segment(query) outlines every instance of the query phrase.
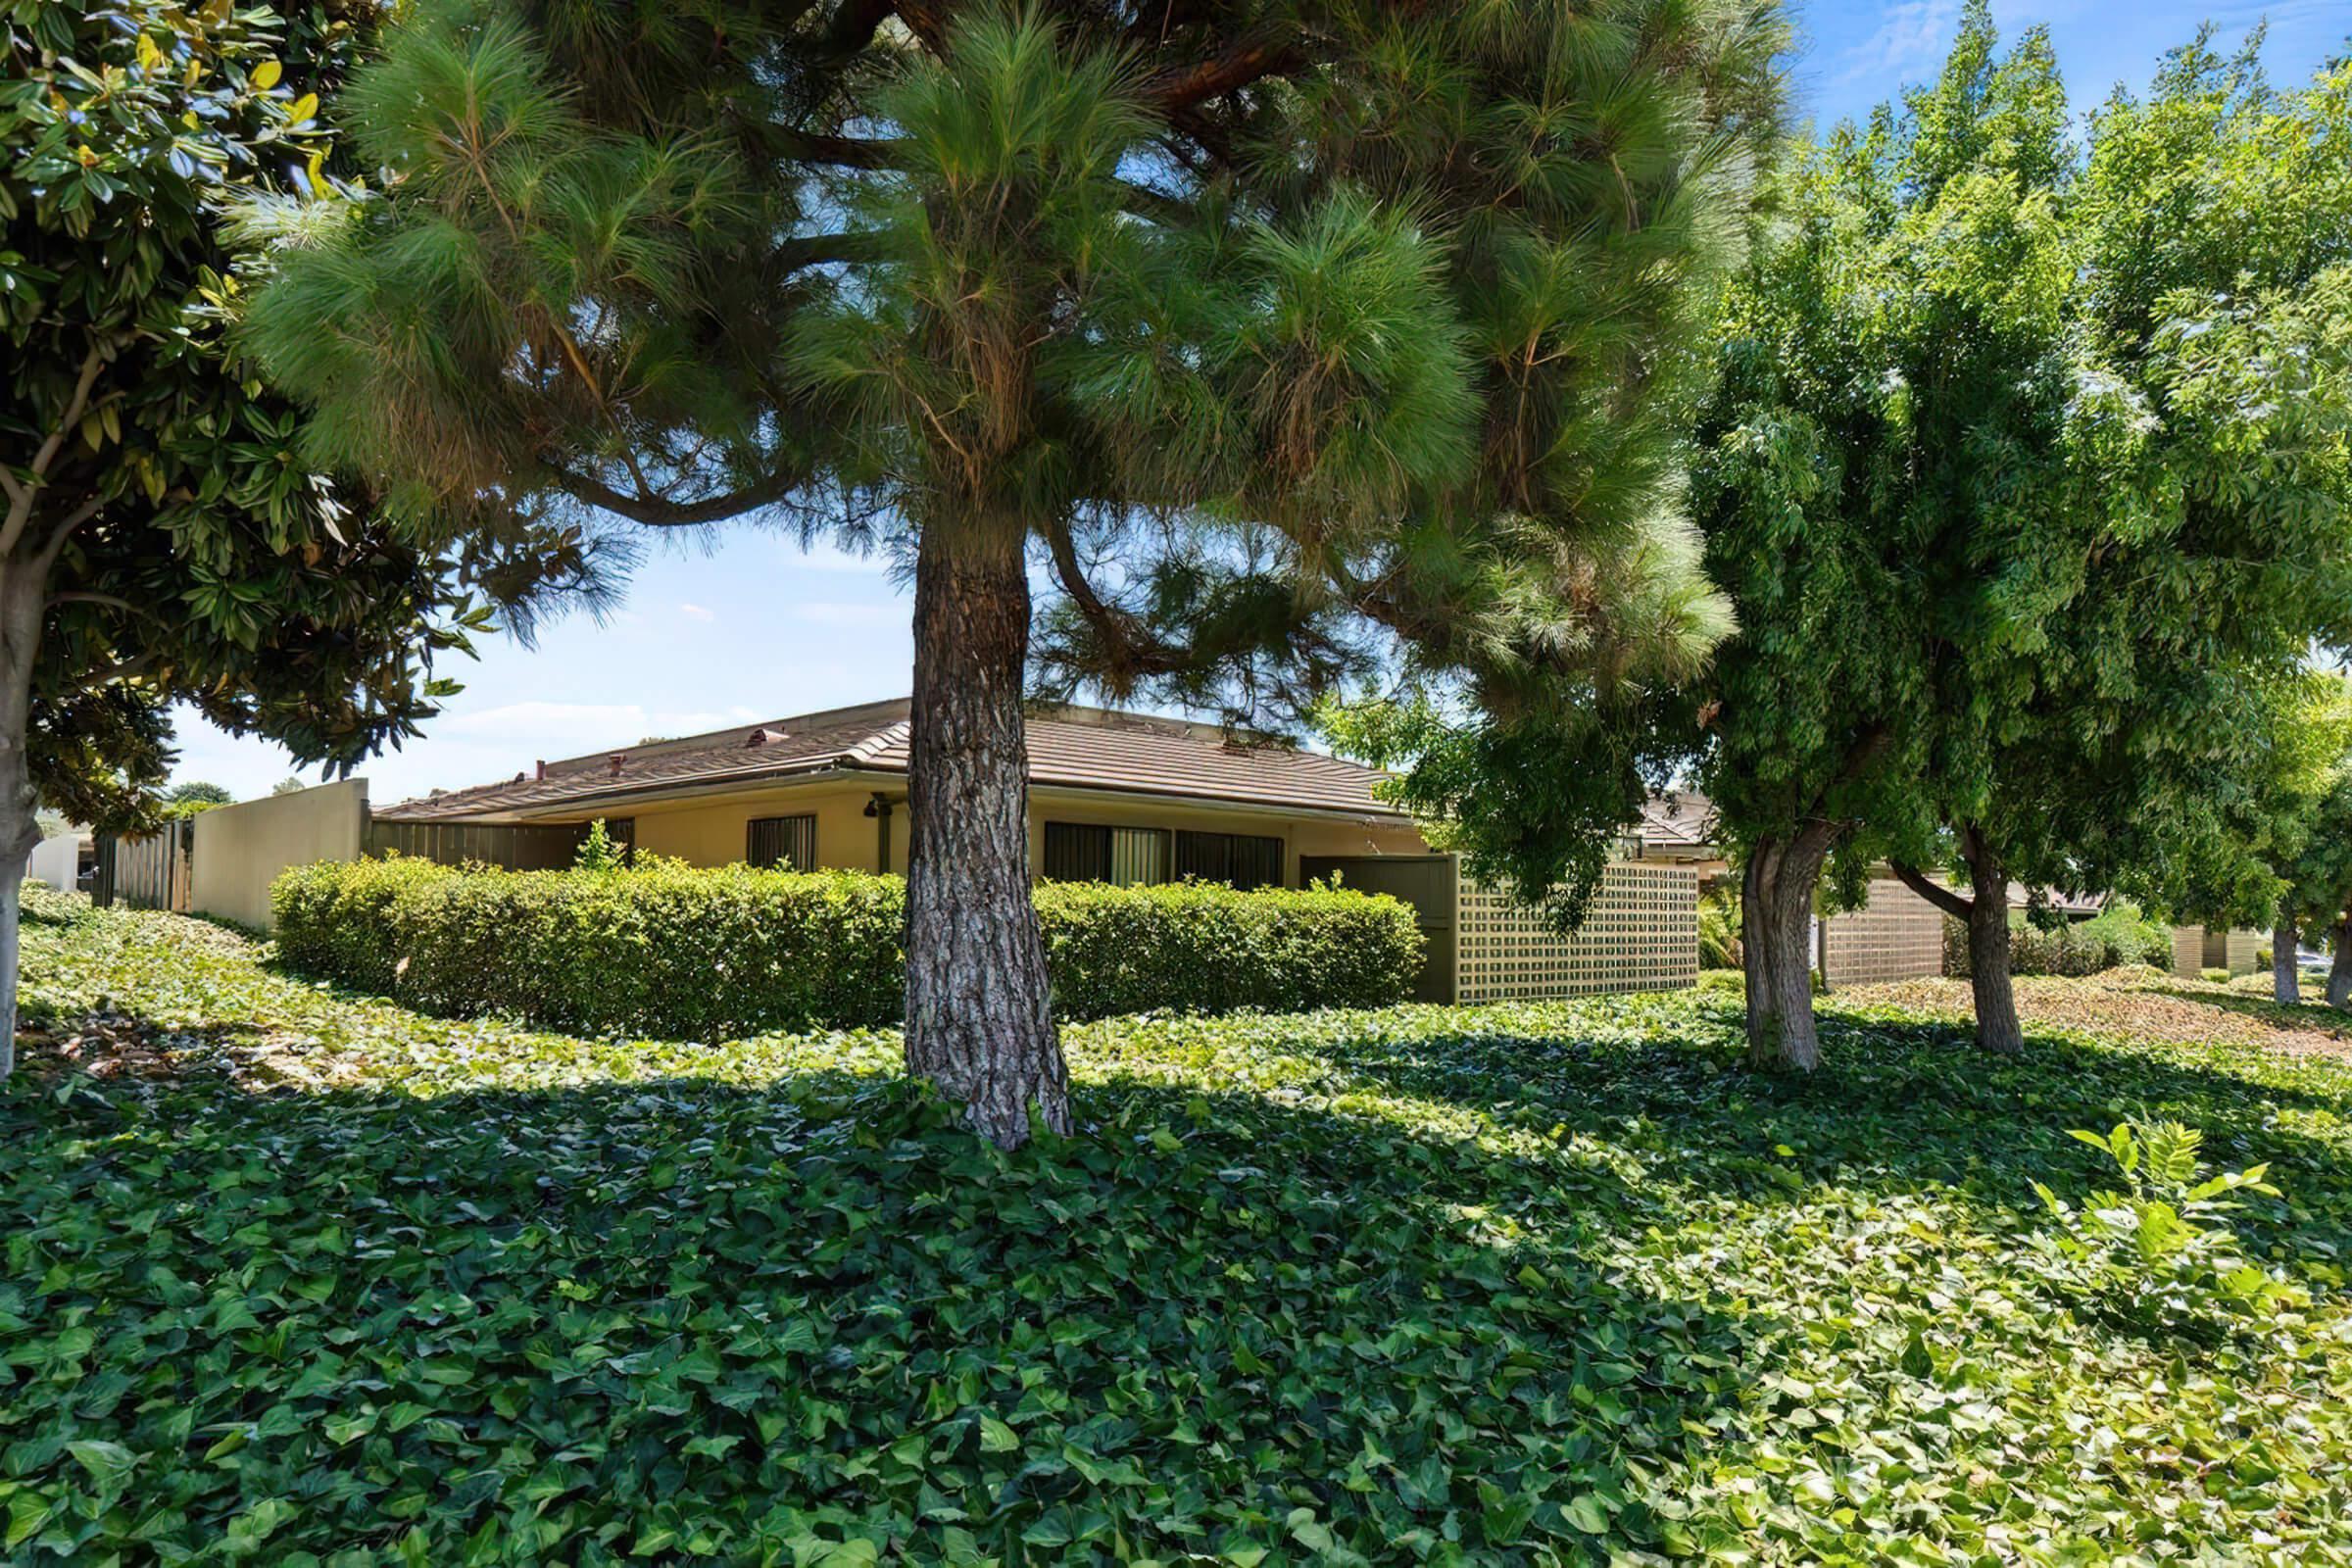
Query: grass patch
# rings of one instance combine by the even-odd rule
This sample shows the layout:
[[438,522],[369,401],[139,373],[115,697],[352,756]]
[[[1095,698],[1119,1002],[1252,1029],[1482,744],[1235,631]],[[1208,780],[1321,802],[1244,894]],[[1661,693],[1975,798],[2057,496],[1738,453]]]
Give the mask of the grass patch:
[[[107,913],[27,928],[28,983],[53,1022],[0,1106],[9,1151],[0,1307],[0,1525],[10,1562],[220,1560],[349,1562],[1635,1562],[1716,1555],[1797,1562],[2329,1561],[2352,1551],[2352,1353],[2338,1258],[2352,1218],[2352,1069],[2331,1057],[2036,1028],[2014,1063],[1973,1055],[1962,1023],[1839,997],[1826,1002],[1826,1072],[1794,1082],[1741,1068],[1736,995],[1214,1019],[1115,1019],[1068,1031],[1083,1135],[1004,1157],[975,1143],[898,1078],[892,1035],[775,1036],[720,1047],[595,1040],[428,1018],[274,976],[238,936],[170,916]],[[2198,1125],[2216,1164],[2267,1162],[2283,1199],[2257,1197],[2234,1218],[2243,1249],[2312,1292],[2313,1303],[2211,1344],[2171,1341],[2073,1310],[2025,1266],[2050,1220],[2031,1182],[2080,1200],[2109,1176],[2065,1132],[2132,1116]],[[142,1059],[104,1076],[63,1044],[104,1036]]]

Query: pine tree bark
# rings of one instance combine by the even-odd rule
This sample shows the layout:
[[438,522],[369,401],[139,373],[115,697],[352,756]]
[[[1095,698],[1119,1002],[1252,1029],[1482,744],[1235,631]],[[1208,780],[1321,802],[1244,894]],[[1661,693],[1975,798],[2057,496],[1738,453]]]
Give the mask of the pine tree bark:
[[2273,933],[2274,999],[2280,1004],[2292,1005],[2300,1004],[2300,986],[2298,960],[2299,934],[2293,903],[2281,898]]
[[1985,1051],[2006,1054],[2021,1052],[2024,1044],[2011,976],[2012,952],[2008,910],[2006,868],[1997,853],[1973,825],[1961,835],[1962,854],[1969,866],[1973,885],[1967,919],[1973,1000],[1976,1013],[1978,1045]]
[[22,887],[30,853],[38,845],[37,799],[27,751],[31,680],[42,630],[47,572],[22,561],[0,564],[0,1081],[12,1076],[16,1063]]
[[2345,1008],[2352,1005],[2352,912],[2348,912],[2337,924],[2334,934],[2334,950],[2326,992],[2327,1003],[2330,1007]]
[[1012,520],[990,519],[975,525],[926,525],[918,549],[914,612],[914,667],[910,734],[906,923],[906,1047],[908,1069],[965,1106],[970,1125],[1003,1149],[1017,1148],[1030,1138],[1033,1120],[1059,1133],[1071,1130],[1066,1070],[1052,1017],[1043,945],[1030,886],[1022,694],[1032,611],[1024,559],[1025,530]]
[[1813,822],[1791,834],[1761,839],[1752,847],[1742,876],[1742,960],[1746,983],[1746,1024],[1750,1064],[1758,1067],[1810,1071],[1819,1065],[1820,1052],[1812,993],[1810,936],[1815,893],[1836,830]]

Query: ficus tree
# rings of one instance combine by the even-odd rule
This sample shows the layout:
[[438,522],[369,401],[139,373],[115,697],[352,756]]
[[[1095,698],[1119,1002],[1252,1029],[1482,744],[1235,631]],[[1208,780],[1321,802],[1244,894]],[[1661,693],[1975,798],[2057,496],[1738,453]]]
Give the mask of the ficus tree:
[[[2306,703],[2305,662],[2315,650],[2340,654],[2352,629],[2352,74],[2333,68],[2293,93],[2272,89],[2248,49],[2226,59],[2201,36],[2166,60],[2145,99],[2120,93],[2092,117],[2079,169],[2058,191],[2073,295],[2066,312],[2076,363],[2071,396],[2055,409],[2069,473],[2092,481],[2069,500],[2074,559],[2057,599],[2002,673],[1979,653],[1938,662],[1936,718],[1945,743],[1922,783],[1977,892],[1967,901],[1978,993],[1979,1042],[2003,1051],[2023,1043],[2007,985],[2008,923],[1990,919],[1982,889],[2004,880],[2160,895],[2164,869],[2216,812],[2259,794],[2309,743],[2284,740],[2272,712]],[[1983,758],[1982,773],[1961,787],[1960,754]]]
[[494,602],[518,605],[585,564],[583,543],[550,531],[459,540],[420,517],[398,523],[299,458],[300,411],[263,388],[220,341],[239,282],[224,208],[233,192],[321,177],[333,151],[317,119],[317,91],[331,86],[373,8],[351,7],[357,24],[307,5],[270,9],[157,0],[70,3],[10,0],[0,17],[0,1075],[13,1065],[19,879],[44,807],[102,830],[149,826],[170,762],[170,708],[184,701],[228,729],[273,737],[303,760],[337,767],[412,732],[438,693],[429,663],[486,625]]
[[1357,620],[1467,638],[1458,584],[1551,578],[1583,585],[1583,613],[1556,599],[1551,646],[1584,661],[1624,599],[1708,611],[1690,564],[1636,543],[1669,470],[1673,421],[1643,382],[1685,343],[1691,283],[1737,226],[1737,149],[1771,99],[1769,11],[1754,4],[1510,0],[1465,8],[1220,0],[1147,13],[1098,4],[716,3],[684,11],[594,0],[431,0],[414,7],[338,106],[382,180],[287,222],[302,238],[250,317],[270,374],[316,405],[315,460],[363,466],[401,506],[599,512],[668,529],[750,515],[902,551],[914,574],[906,1058],[1004,1146],[1070,1119],[1027,878],[1022,708],[1039,573],[1052,585],[1054,664],[1127,693],[1157,680],[1194,697],[1274,684],[1308,692],[1363,659]]
[[2313,668],[2278,682],[2246,710],[2226,719],[2230,733],[2251,727],[2253,750],[2230,750],[2225,785],[2193,800],[2187,815],[2136,868],[2141,891],[2184,921],[2227,927],[2270,922],[2273,935],[2274,996],[2283,1005],[2302,1001],[2298,953],[2306,935],[2332,944],[2336,956],[2327,988],[2331,1005],[2352,1003],[2352,682],[2337,672]]
[[2086,147],[2068,141],[2064,94],[2044,35],[2032,31],[2004,56],[1980,4],[1937,83],[1791,160],[1778,234],[1726,298],[1723,375],[1699,422],[1696,485],[1711,565],[1742,622],[1716,662],[1710,792],[1743,858],[1751,1048],[1761,1061],[1814,1062],[1804,934],[1826,860],[1838,854],[1847,892],[1879,858],[1969,928],[1980,1043],[2001,1051],[2023,1043],[2009,983],[2009,886],[2123,887],[2263,750],[2252,712],[2266,684],[2289,677],[2313,643],[2339,640],[2346,607],[2341,240],[2324,235],[2343,182],[2307,149],[2338,135],[2340,80],[2283,97],[2198,47],[2173,57],[2147,105],[2121,96],[2093,120]]

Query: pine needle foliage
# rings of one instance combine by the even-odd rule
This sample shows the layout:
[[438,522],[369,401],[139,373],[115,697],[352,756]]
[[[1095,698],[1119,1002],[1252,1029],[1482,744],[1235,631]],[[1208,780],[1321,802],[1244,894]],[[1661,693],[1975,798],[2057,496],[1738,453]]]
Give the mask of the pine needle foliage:
[[[1079,0],[1014,6],[881,0],[658,7],[612,0],[416,0],[340,106],[377,174],[305,228],[249,318],[270,372],[315,405],[314,457],[366,467],[402,507],[621,516],[667,528],[742,515],[900,552],[917,586],[909,1054],[924,1054],[929,847],[955,832],[954,901],[1006,929],[1032,925],[1004,804],[1021,789],[1012,710],[1030,662],[1030,565],[1045,564],[1054,593],[1036,665],[1045,687],[1162,694],[1252,713],[1295,708],[1353,672],[1394,633],[1435,668],[1507,680],[1567,670],[1588,689],[1687,668],[1725,622],[1676,516],[1673,461],[1704,291],[1740,235],[1748,156],[1778,105],[1770,0],[1483,0],[1467,7],[1222,0],[1147,12]],[[982,967],[1024,996],[983,1034],[1026,1037],[1049,1058],[1035,939],[1020,935]]]

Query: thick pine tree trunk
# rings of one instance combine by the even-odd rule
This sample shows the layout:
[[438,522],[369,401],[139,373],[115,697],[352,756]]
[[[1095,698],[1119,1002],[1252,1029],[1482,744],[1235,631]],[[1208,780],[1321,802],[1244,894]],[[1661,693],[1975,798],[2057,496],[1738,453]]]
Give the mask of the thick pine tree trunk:
[[2348,913],[2338,923],[2334,933],[2334,950],[2326,991],[2328,1004],[2341,1009],[2352,1005],[2352,913]]
[[2281,1004],[2292,1005],[2301,1003],[2298,958],[2299,934],[2293,905],[2288,900],[2281,899],[2273,934],[2273,960],[2275,1000]]
[[2006,871],[1997,853],[1973,828],[1962,835],[1963,854],[1969,864],[1973,886],[1967,924],[1978,1043],[1983,1050],[2011,1054],[2023,1050],[2022,1026],[2016,1008],[2012,981]]
[[1051,1013],[1043,943],[1031,896],[1022,699],[1031,611],[1021,527],[992,518],[987,526],[926,526],[919,547],[916,581],[908,815],[906,1042],[908,1068],[965,1106],[973,1128],[1007,1150],[1029,1140],[1032,1116],[1058,1133],[1071,1130],[1066,1071]]
[[1762,839],[1751,849],[1742,880],[1742,959],[1746,982],[1746,1020],[1750,1061],[1753,1066],[1810,1071],[1820,1063],[1820,1050],[1812,996],[1810,936],[1815,892],[1833,837],[1831,829],[1813,823],[1788,836]]
[[22,884],[31,851],[38,845],[37,803],[27,750],[31,675],[42,630],[44,575],[18,562],[0,565],[0,1081],[13,1074],[16,1058]]

